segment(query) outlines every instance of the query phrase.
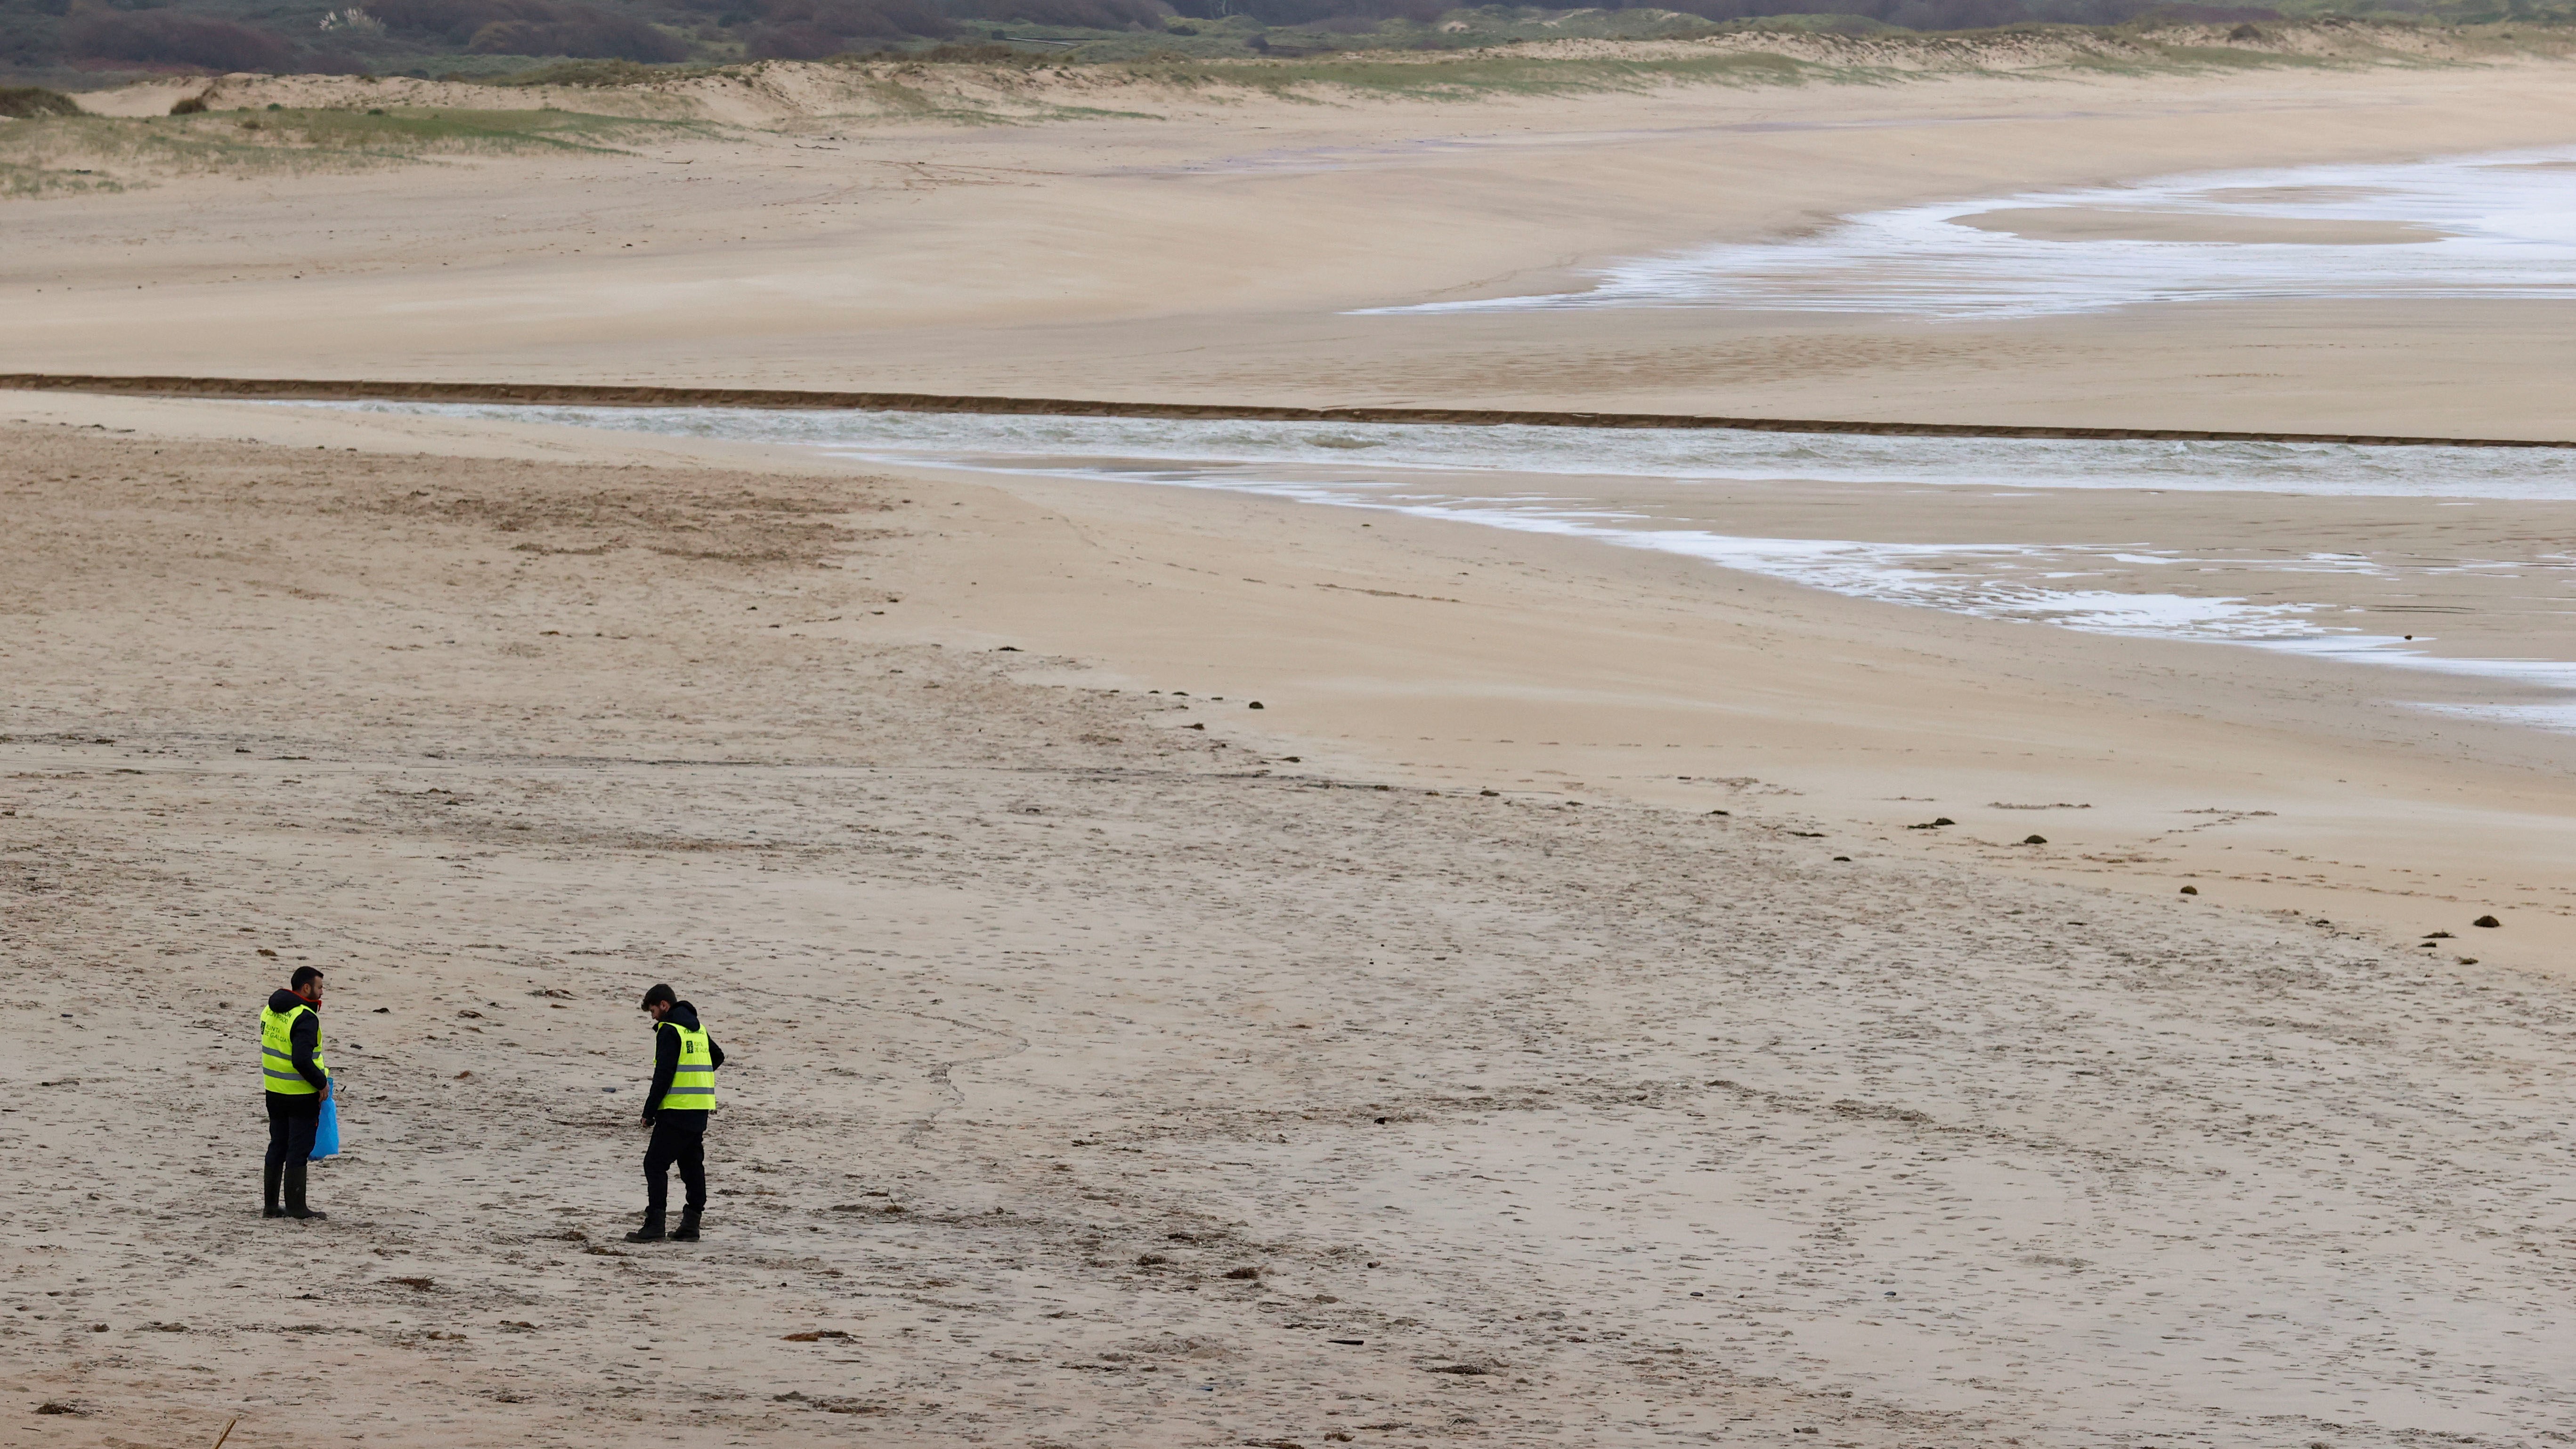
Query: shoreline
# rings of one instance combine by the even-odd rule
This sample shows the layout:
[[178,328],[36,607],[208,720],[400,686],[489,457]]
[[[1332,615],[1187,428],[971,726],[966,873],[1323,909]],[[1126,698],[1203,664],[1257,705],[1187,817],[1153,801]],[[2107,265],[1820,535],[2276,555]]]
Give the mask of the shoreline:
[[[805,450],[451,418],[53,395],[47,413],[65,424],[381,452],[773,470],[785,477],[908,477],[962,501],[954,522],[877,580],[905,602],[876,627],[908,642],[1079,658],[1122,685],[1265,701],[1230,727],[1282,750],[1428,789],[1543,788],[1574,797],[1605,792],[1648,806],[1792,816],[1876,850],[2168,898],[2189,883],[2211,904],[2343,922],[2393,946],[2492,910],[2512,922],[2472,953],[2507,969],[2560,973],[2576,948],[2576,887],[2575,803],[2554,788],[2576,740],[2518,724],[2430,716],[2392,698],[2391,671],[2267,651],[2067,631],[1840,596],[1683,557],[1449,520],[1353,513],[1248,494],[1024,477],[961,477],[831,459]],[[2089,804],[2043,827],[2047,850],[2018,847],[2030,817],[1995,802]],[[2235,846],[2201,859],[2190,843],[2211,818]],[[1928,808],[1948,812],[1964,829],[1912,832]],[[2408,695],[2440,699],[2439,675]]]
[[[1014,476],[1211,489],[1643,548],[1843,596],[2099,635],[2257,648],[2310,659],[2404,671],[2437,698],[2405,701],[2428,731],[2444,716],[2465,716],[2564,733],[2576,726],[2576,642],[2565,614],[2527,596],[2519,580],[2566,567],[2526,544],[2560,525],[2569,479],[2545,474],[2397,479],[2385,460],[2318,454],[2284,478],[2284,458],[2092,458],[2052,452],[2047,467],[1989,452],[1980,466],[1957,455],[1907,458],[1902,447],[1828,465],[1812,444],[1718,468],[1591,455],[1578,473],[1563,468],[1581,449],[1539,452],[1524,433],[1507,449],[1444,432],[1444,444],[1380,451],[1391,439],[1334,435],[1300,450],[1284,431],[1100,435],[1059,414],[1034,419],[1044,436],[869,437],[882,414],[838,433],[806,413],[788,430],[730,427],[710,409],[662,410],[681,414],[644,432],[809,452],[864,466],[931,469],[967,482]],[[621,431],[612,410],[454,407],[430,416]],[[2275,517],[2286,499],[2298,499],[2296,522]]]

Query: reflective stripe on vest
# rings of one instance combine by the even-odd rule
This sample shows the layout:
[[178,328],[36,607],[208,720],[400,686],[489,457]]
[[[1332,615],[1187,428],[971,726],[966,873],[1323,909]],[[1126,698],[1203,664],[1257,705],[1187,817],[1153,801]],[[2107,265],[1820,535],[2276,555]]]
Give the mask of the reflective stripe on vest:
[[300,1015],[314,1015],[316,1036],[313,1063],[328,1076],[328,1066],[323,1051],[318,1015],[308,1006],[299,1005],[282,1015],[269,1008],[263,1008],[260,1019],[262,1055],[261,1060],[267,1091],[292,1095],[316,1094],[319,1090],[294,1068],[292,1053],[292,1035],[294,1020]]
[[658,1110],[713,1110],[716,1106],[715,1073],[708,1035],[701,1029],[693,1029],[666,1022],[657,1025],[657,1030],[666,1028],[677,1033],[680,1045],[678,1063],[671,1087],[655,1105]]

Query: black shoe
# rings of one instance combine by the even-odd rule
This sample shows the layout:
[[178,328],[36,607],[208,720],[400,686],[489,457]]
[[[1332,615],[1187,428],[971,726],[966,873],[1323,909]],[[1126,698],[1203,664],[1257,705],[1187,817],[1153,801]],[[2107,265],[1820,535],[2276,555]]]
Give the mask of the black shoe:
[[700,1240],[699,1224],[700,1220],[700,1211],[696,1209],[685,1209],[679,1226],[671,1235],[672,1240],[684,1242],[696,1242]]
[[263,1217],[267,1219],[275,1219],[287,1216],[285,1209],[271,1203],[263,1209]]
[[284,1216],[300,1220],[327,1220],[328,1214],[320,1210],[299,1207],[284,1210]]
[[641,1229],[624,1234],[624,1240],[633,1243],[642,1243],[660,1241],[665,1237],[663,1220],[659,1215],[646,1217]]

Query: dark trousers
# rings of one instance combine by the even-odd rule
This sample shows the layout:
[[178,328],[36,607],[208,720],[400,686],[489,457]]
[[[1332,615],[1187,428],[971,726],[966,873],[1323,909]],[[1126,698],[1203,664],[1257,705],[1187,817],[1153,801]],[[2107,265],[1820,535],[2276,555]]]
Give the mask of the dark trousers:
[[288,1094],[269,1092],[266,1096],[269,1125],[269,1139],[263,1174],[264,1204],[270,1208],[280,1207],[282,1188],[285,1208],[293,1212],[306,1210],[307,1170],[319,1123],[321,1094]]
[[676,1163],[685,1191],[685,1209],[692,1213],[703,1211],[707,1194],[704,1161],[704,1138],[709,1112],[702,1110],[663,1110],[657,1113],[644,1162],[648,1218],[658,1222],[667,1214],[667,1170]]

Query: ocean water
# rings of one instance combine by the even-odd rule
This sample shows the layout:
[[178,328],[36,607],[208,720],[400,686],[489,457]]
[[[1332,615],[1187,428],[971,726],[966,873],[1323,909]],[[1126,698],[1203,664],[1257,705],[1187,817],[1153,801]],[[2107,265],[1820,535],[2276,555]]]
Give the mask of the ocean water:
[[919,464],[976,457],[1005,470],[1057,458],[1078,469],[1174,467],[1188,472],[1331,476],[1358,484],[1425,473],[1531,474],[1579,480],[1635,478],[1757,482],[1917,483],[1969,487],[2257,492],[2324,496],[2576,501],[2576,450],[1913,437],[1708,430],[1365,424],[705,408],[603,408],[367,403],[327,406],[564,424],[592,428],[821,448],[850,456]]
[[[2391,164],[2310,166],[2176,176],[2119,186],[2055,190],[1858,214],[1809,237],[1770,243],[1717,245],[1617,262],[1598,271],[1596,285],[1578,292],[1369,309],[1390,314],[1594,307],[1703,306],[1965,318],[2008,318],[2091,312],[2142,304],[2277,299],[2576,299],[2576,150],[2556,149]],[[2041,239],[1969,223],[2010,224],[2000,214],[2037,209],[2165,219],[2248,236],[2351,232],[2403,239],[2365,241]]]
[[2512,556],[2397,565],[2375,555],[2328,553],[2201,556],[2129,541],[1943,542],[1756,536],[1715,531],[1686,515],[1621,501],[1644,492],[1812,483],[1955,489],[1984,496],[2098,489],[2431,499],[2467,506],[2481,500],[2576,501],[2576,453],[2488,449],[1976,439],[1455,426],[1358,425],[939,414],[364,403],[291,405],[467,417],[813,448],[837,457],[894,465],[1246,492],[1320,506],[1403,513],[1663,552],[1849,596],[2093,633],[2247,646],[2513,686],[2496,704],[2441,705],[2527,725],[2576,730],[2576,658],[2470,657],[2436,651],[2440,641],[2355,628],[2348,606],[2202,590],[2188,585],[2339,575],[2377,581],[2403,597],[2444,575],[2503,577],[2562,598],[2576,592],[2576,540],[2545,541]]

